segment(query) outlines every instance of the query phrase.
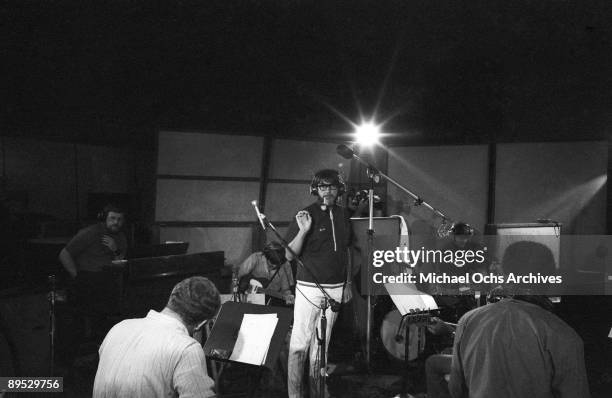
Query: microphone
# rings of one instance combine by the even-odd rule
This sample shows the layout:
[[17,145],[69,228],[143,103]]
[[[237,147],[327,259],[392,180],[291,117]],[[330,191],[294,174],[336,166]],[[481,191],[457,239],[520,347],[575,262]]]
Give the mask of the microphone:
[[260,211],[258,207],[256,199],[251,202],[255,210],[259,221],[264,231],[266,228],[264,221],[263,221],[265,217]]
[[451,234],[453,227],[454,224],[448,220],[447,219],[443,219],[441,223],[438,227],[436,232],[439,238],[443,238],[447,237]]
[[331,211],[331,207],[335,206],[335,200],[328,196],[325,196],[319,200],[319,203],[322,211],[327,212],[327,211]]
[[351,159],[354,155],[354,151],[346,145],[342,144],[337,146],[336,150],[339,155],[347,159]]

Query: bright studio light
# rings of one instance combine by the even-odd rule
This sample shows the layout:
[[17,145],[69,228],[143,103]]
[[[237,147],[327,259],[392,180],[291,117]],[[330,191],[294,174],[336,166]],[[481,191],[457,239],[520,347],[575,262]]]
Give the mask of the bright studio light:
[[355,131],[355,138],[357,143],[363,146],[370,146],[379,142],[380,134],[380,126],[370,121],[364,122],[360,125],[356,126]]

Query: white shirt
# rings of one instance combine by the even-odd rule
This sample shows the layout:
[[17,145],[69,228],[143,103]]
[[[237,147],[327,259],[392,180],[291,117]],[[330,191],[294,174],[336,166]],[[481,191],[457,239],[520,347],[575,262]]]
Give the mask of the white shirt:
[[94,383],[93,398],[159,397],[214,397],[212,378],[208,377],[204,353],[200,344],[188,334],[187,328],[178,320],[168,315],[151,310],[145,318],[124,320],[113,327],[106,336],[99,350],[100,359]]

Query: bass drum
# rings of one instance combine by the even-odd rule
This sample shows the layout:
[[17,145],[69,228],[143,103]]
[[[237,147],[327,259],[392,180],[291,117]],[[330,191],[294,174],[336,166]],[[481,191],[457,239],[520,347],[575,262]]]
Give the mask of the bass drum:
[[[405,333],[406,331],[404,326],[398,331],[402,318],[399,310],[395,309],[386,314],[382,322],[380,330],[380,338],[385,350],[389,355],[398,360],[405,361],[406,354]],[[417,359],[420,353],[424,351],[426,339],[425,327],[409,324],[409,333],[408,362]]]

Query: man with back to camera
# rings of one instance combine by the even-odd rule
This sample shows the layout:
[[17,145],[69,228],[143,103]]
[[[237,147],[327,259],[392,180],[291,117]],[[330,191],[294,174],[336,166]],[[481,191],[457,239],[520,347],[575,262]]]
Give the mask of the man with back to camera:
[[[571,327],[551,312],[552,304],[547,297],[531,293],[541,290],[543,286],[522,285],[514,284],[506,287],[510,297],[468,312],[459,321],[455,334],[449,385],[450,395],[455,398],[522,397],[542,398],[563,397],[589,398],[582,340]],[[503,272],[523,274],[525,270],[549,276],[555,272],[553,253],[545,246],[537,242],[521,241],[512,244],[506,249],[502,262]]]
[[[317,201],[296,214],[294,222],[290,225],[287,235],[287,240],[292,250],[300,256],[307,269],[298,266],[294,312],[294,320],[289,350],[288,371],[288,392],[290,398],[303,397],[307,384],[303,382],[304,367],[306,356],[310,352],[310,397],[318,396],[317,375],[319,371],[319,365],[317,357],[318,349],[315,330],[320,326],[320,304],[327,296],[339,303],[343,300],[343,290],[345,302],[350,298],[350,288],[343,289],[347,278],[347,267],[348,259],[347,250],[351,240],[351,231],[349,211],[335,203],[346,189],[342,176],[336,170],[325,169],[317,172],[310,185],[311,194],[317,196]],[[326,311],[327,324],[326,343],[329,344],[332,329],[338,314],[329,308]],[[320,284],[326,293],[325,295],[315,284]],[[288,252],[287,257],[292,260],[293,255]]]
[[166,306],[160,313],[151,309],[145,318],[130,319],[120,322],[110,330],[99,349],[99,363],[94,382],[93,398],[125,398],[138,397],[147,398],[178,397],[182,398],[193,397],[204,398],[214,396],[212,379],[208,376],[204,352],[199,342],[192,337],[194,332],[198,330],[217,313],[220,303],[219,292],[213,283],[204,277],[196,276],[181,281],[173,289]]

